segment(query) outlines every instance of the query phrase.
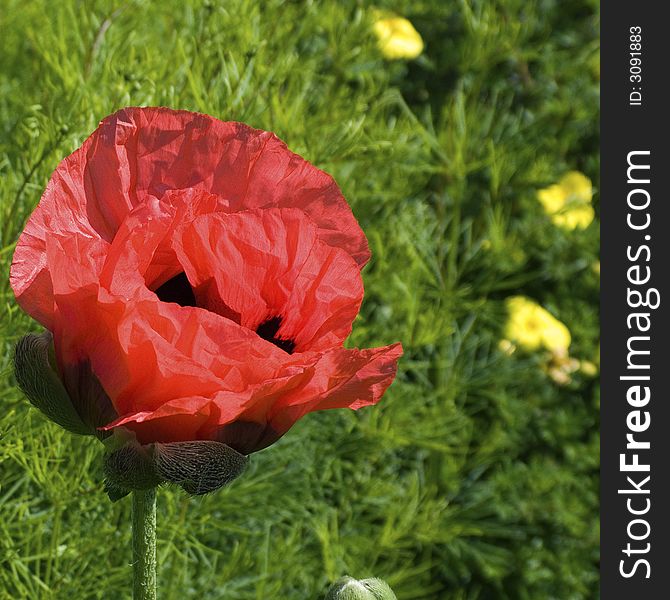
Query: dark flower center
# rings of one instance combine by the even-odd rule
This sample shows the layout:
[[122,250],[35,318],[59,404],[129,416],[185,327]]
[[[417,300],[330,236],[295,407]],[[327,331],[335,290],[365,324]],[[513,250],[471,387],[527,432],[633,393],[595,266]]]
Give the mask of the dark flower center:
[[170,302],[179,304],[181,306],[185,306],[196,307],[196,302],[195,295],[191,286],[184,272],[182,272],[169,280],[159,287],[155,292],[159,299],[164,302]]
[[256,332],[260,337],[274,344],[281,349],[289,354],[293,353],[295,346],[295,341],[288,339],[283,339],[276,337],[277,333],[282,321],[281,317],[276,316],[268,319],[257,327]]
[[[162,302],[168,302],[175,303],[184,307],[196,307],[197,305],[194,292],[184,272],[183,272],[170,279],[155,290],[155,293]],[[295,342],[290,339],[283,339],[276,336],[282,321],[281,316],[276,316],[268,319],[262,323],[257,327],[256,332],[260,337],[272,343],[285,352],[292,354],[295,348]]]

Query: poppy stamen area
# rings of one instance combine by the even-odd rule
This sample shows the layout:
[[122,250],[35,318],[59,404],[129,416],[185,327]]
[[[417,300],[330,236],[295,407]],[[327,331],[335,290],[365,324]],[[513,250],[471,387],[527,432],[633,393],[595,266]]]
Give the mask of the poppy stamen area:
[[278,331],[282,321],[282,317],[276,316],[268,319],[262,323],[257,327],[256,332],[260,337],[272,343],[289,354],[292,354],[295,348],[295,342],[290,339],[283,339],[276,337]]
[[196,300],[194,292],[184,272],[173,277],[156,289],[155,293],[162,302],[172,302],[184,307],[196,307]]

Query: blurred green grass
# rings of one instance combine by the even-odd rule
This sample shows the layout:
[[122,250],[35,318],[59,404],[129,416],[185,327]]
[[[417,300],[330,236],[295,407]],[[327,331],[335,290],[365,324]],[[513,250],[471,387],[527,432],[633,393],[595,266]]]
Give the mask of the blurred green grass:
[[34,410],[15,388],[10,363],[13,343],[38,326],[16,308],[7,279],[14,243],[58,161],[80,144],[102,117],[125,105],[161,105],[200,111],[276,132],[292,149],[335,176],[369,238],[374,258],[365,271],[366,299],[349,344],[367,346],[403,341],[406,351],[397,381],[377,408],[309,415],[275,446],[252,457],[250,473],[209,498],[189,498],[176,489],[162,489],[159,496],[160,598],[316,600],[340,574],[385,577],[401,600],[546,599],[566,600],[598,597],[598,392],[596,382],[576,373],[570,386],[558,387],[540,370],[538,357],[517,353],[510,358],[496,349],[504,322],[503,298],[520,293],[533,297],[569,326],[573,337],[571,355],[593,361],[598,351],[598,223],[574,233],[555,229],[536,201],[535,191],[577,168],[598,182],[598,3],[594,0],[392,1],[376,3],[410,18],[427,42],[423,57],[411,63],[383,61],[370,31],[375,8],[366,2],[165,0],[161,1],[0,0],[0,325],[1,361],[0,462],[0,598],[119,598],[130,596],[129,502],[109,503],[101,488],[101,445],[63,433]]

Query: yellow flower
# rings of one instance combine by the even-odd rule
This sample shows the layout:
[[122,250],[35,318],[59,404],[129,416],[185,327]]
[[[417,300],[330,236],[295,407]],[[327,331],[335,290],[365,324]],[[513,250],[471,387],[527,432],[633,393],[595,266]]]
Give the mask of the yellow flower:
[[387,59],[413,59],[417,57],[422,53],[424,46],[423,40],[410,21],[401,17],[390,17],[377,20],[374,24],[373,28],[378,40],[379,46],[382,53]]
[[499,350],[508,355],[512,355],[515,351],[516,347],[511,341],[506,339],[499,340],[498,346]]
[[589,377],[594,377],[598,374],[598,369],[597,365],[590,361],[586,360],[582,360],[580,363],[580,369],[583,374]]
[[600,276],[600,262],[599,260],[595,262],[594,262],[591,267],[594,273]]
[[586,206],[582,207],[577,207],[572,209],[568,209],[563,212],[553,215],[552,219],[555,224],[566,229],[573,230],[577,228],[585,228],[593,221],[595,214],[593,208],[590,206]]
[[538,191],[538,198],[546,213],[550,215],[555,225],[568,229],[585,228],[592,222],[595,214],[591,203],[593,193],[592,184],[589,178],[577,171],[572,171],[564,175],[558,183]]
[[540,348],[544,348],[553,352],[567,352],[571,339],[570,333],[566,326],[538,304],[528,298],[521,296],[515,296],[507,299],[506,304],[509,316],[505,329],[505,337],[520,346],[528,350],[536,350]]
[[573,198],[578,201],[584,203],[590,203],[593,193],[592,184],[589,178],[577,171],[570,171],[561,178],[559,184],[564,189],[568,200]]

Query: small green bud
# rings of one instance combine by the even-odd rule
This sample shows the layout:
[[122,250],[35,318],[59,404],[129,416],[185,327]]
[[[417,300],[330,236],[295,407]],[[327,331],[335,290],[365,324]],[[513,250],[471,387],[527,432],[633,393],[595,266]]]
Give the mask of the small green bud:
[[62,365],[61,370],[57,368],[52,334],[47,331],[41,334],[27,334],[16,345],[14,356],[14,369],[17,383],[33,405],[54,422],[72,433],[97,436],[101,440],[109,436],[109,432],[99,430],[100,427],[114,420],[118,417],[110,399],[94,374],[88,361]]
[[86,435],[96,432],[86,424],[76,410],[54,366],[50,355],[53,351],[53,340],[49,331],[42,334],[28,334],[19,341],[15,349],[14,358],[14,369],[17,382],[31,403],[51,420],[72,433]]
[[325,600],[397,600],[396,596],[389,586],[382,580],[374,578],[359,580],[346,576],[340,579],[333,584],[328,591]]

